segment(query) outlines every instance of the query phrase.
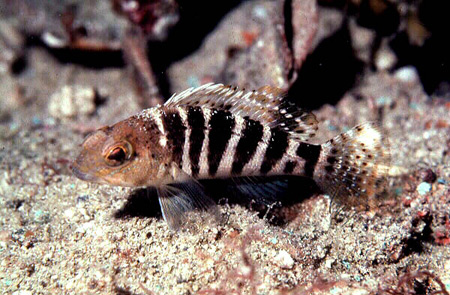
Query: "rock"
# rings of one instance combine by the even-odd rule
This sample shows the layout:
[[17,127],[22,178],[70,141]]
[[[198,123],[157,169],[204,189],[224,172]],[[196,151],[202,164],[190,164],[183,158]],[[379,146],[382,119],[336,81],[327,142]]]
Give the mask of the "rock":
[[289,75],[293,65],[291,54],[287,44],[284,29],[283,7],[279,2],[271,1],[249,1],[242,4],[230,12],[210,35],[206,39],[198,51],[185,59],[175,63],[168,69],[168,74],[172,88],[172,92],[179,92],[190,87],[197,87],[208,82],[218,82],[235,85],[241,88],[254,89],[267,85],[271,85],[287,90],[290,84]]
[[149,39],[160,40],[166,39],[169,29],[177,23],[179,19],[179,11],[177,2],[174,0],[141,1],[128,0],[115,0],[113,4],[114,9],[127,17],[129,21],[140,28]]
[[[292,3],[292,27],[293,35],[292,46],[295,65],[296,69],[300,68],[303,62],[310,51],[311,45],[318,30],[319,18],[318,14],[317,1],[315,0],[294,0]],[[339,23],[342,19],[342,13],[331,13],[321,15],[321,20],[329,20],[324,16],[333,16],[330,23],[334,24]],[[329,26],[321,26],[322,31],[327,30]],[[337,17],[338,21],[334,21]],[[326,35],[324,31],[322,35]]]
[[0,73],[7,72],[12,69],[12,65],[23,55],[23,48],[25,44],[25,41],[22,35],[9,23],[1,19],[0,20]]
[[71,86],[65,85],[58,91],[51,96],[48,108],[49,114],[56,118],[63,119],[76,117],[81,116],[91,115],[95,111],[96,107],[95,101],[96,97],[96,92],[92,87],[76,86]]
[[349,29],[351,33],[352,46],[355,52],[356,56],[367,64],[369,64],[371,59],[372,47],[375,37],[376,33],[372,30],[368,29],[358,25],[354,19],[349,19]]
[[7,118],[9,114],[18,109],[24,105],[25,101],[23,93],[23,89],[16,81],[12,76],[6,73],[0,73],[0,121],[5,121],[4,118]]

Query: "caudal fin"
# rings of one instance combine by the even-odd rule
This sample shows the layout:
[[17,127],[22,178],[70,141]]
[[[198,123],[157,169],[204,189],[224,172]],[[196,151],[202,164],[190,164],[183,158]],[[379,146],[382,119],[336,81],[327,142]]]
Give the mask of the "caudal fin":
[[316,168],[314,177],[317,184],[327,193],[334,197],[342,203],[354,206],[363,205],[368,205],[371,201],[369,200],[383,190],[384,181],[388,173],[390,160],[388,140],[383,133],[378,123],[370,122],[355,127],[347,132],[339,135],[322,145],[322,152]]

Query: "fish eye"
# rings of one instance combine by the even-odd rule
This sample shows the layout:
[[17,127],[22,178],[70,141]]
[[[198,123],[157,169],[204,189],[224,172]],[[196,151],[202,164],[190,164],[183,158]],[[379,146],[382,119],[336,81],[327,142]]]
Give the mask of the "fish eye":
[[107,165],[112,166],[119,166],[123,164],[126,160],[130,159],[132,154],[132,150],[131,146],[128,142],[124,142],[113,146],[108,149],[104,158]]

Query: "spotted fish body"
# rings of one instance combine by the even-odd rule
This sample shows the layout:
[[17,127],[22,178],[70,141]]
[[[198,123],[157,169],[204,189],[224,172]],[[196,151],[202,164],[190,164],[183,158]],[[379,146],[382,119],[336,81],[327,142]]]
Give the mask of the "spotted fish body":
[[[163,105],[148,109],[110,127],[104,127],[87,138],[83,144],[82,152],[73,165],[74,174],[82,179],[126,186],[153,186],[157,188],[164,217],[172,227],[177,227],[182,221],[182,213],[197,208],[205,209],[212,206],[212,201],[205,196],[197,179],[286,175],[292,175],[312,178],[327,192],[339,190],[350,195],[361,197],[375,193],[378,182],[387,172],[387,162],[386,141],[376,123],[363,124],[321,145],[306,143],[317,131],[317,120],[312,114],[299,109],[285,100],[279,89],[268,87],[249,92],[218,84],[207,84],[197,88],[192,88],[172,97]],[[172,186],[176,183],[182,186]]]

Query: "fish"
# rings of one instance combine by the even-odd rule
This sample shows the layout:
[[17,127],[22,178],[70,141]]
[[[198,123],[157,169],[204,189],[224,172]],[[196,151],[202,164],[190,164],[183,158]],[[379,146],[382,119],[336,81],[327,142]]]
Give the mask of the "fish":
[[81,146],[81,151],[72,165],[73,174],[80,179],[98,183],[129,187],[156,187],[162,214],[170,228],[178,228],[184,223],[186,213],[196,209],[205,210],[215,207],[215,203],[206,193],[199,180],[206,179],[249,179],[241,187],[261,199],[265,199],[264,192],[277,190],[276,185],[262,182],[265,188],[257,187],[252,188],[252,179],[276,176],[297,176],[311,178],[326,193],[343,198],[353,198],[360,201],[378,193],[389,170],[389,152],[388,139],[378,122],[368,122],[357,126],[321,144],[309,143],[318,130],[318,121],[314,114],[298,107],[287,99],[283,91],[275,87],[267,86],[251,91],[221,84],[210,83],[175,94],[162,105],[146,109],[137,114],[115,124],[101,128],[86,137]]

